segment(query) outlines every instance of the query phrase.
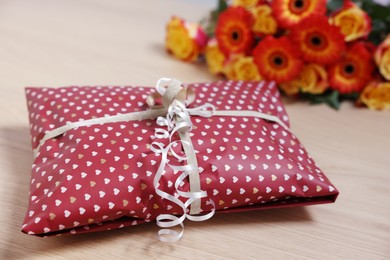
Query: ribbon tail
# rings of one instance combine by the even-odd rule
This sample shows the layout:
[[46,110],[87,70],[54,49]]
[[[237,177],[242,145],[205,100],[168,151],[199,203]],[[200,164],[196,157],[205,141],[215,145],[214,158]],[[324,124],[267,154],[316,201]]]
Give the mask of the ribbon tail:
[[[200,183],[199,169],[193,145],[190,137],[188,131],[179,131],[179,134],[183,144],[183,148],[186,155],[187,159],[189,165],[193,165],[192,169],[190,171],[189,175],[190,191],[193,192],[201,192]],[[196,199],[191,205],[190,210],[190,214],[192,215],[199,214],[201,211],[201,199]]]

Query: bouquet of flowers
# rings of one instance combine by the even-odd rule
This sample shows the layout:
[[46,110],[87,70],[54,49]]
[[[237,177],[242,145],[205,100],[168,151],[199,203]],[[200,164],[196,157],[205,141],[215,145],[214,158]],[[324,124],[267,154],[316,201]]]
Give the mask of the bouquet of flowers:
[[211,12],[209,16],[198,24],[189,22],[174,16],[167,24],[166,49],[175,57],[186,62],[206,62],[211,73],[234,80],[260,80],[275,81],[282,92],[289,96],[295,96],[309,100],[313,103],[326,103],[335,108],[339,107],[341,101],[346,99],[353,100],[358,105],[364,105],[371,109],[385,110],[390,108],[390,6],[381,5],[369,0],[362,0],[354,2],[350,0],[339,1],[333,0],[236,0],[230,1],[220,0],[217,9]]

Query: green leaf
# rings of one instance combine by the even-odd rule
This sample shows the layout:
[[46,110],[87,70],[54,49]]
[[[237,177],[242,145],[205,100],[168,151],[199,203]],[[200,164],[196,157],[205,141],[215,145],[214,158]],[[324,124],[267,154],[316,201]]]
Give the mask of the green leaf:
[[218,8],[217,9],[218,13],[220,13],[224,11],[224,10],[228,8],[228,5],[226,1],[224,0],[219,0],[218,4]]
[[324,103],[337,110],[339,109],[340,105],[339,92],[335,90],[329,90],[322,94],[314,94],[304,93],[300,93],[300,96],[307,100],[312,104],[319,104]]
[[329,13],[335,12],[337,10],[341,8],[343,4],[343,0],[328,0],[327,2],[327,6]]
[[228,4],[227,4],[226,0],[219,0],[216,9],[210,12],[209,17],[202,19],[201,23],[203,28],[204,28],[205,32],[209,38],[212,38],[214,36],[215,32],[215,30],[219,15],[225,10],[228,8]]
[[340,98],[338,98],[342,101],[346,100],[355,101],[360,97],[360,93],[356,92],[351,92],[353,93],[344,94],[340,94]]
[[371,17],[372,23],[372,28],[371,32],[369,36],[369,40],[373,42],[374,44],[378,44],[383,41],[390,32],[390,5],[384,6],[376,3],[370,0],[360,0],[361,4],[361,8]]
[[384,19],[389,18],[390,6],[390,5],[384,6],[376,3],[371,0],[361,0],[361,8],[373,19]]

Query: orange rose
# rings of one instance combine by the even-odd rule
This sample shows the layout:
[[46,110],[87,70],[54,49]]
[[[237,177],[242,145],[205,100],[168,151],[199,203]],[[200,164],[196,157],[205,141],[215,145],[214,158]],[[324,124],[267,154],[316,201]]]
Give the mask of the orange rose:
[[368,14],[351,1],[345,1],[344,6],[330,17],[330,23],[335,25],[339,27],[347,42],[352,41],[359,38],[368,36],[371,30],[371,20]]
[[252,28],[253,31],[258,34],[263,34],[267,35],[274,34],[277,32],[278,27],[277,23],[275,19],[272,15],[272,10],[270,6],[266,4],[262,4],[257,6],[252,9],[251,10],[255,20],[253,25]]
[[258,81],[262,79],[261,75],[259,73],[258,69],[253,60],[253,57],[244,56],[240,55],[238,55],[231,57],[231,58],[226,65],[224,71],[227,78],[233,80]]
[[390,82],[371,82],[362,92],[360,96],[360,101],[366,105],[369,109],[378,110],[390,110]]
[[201,27],[196,24],[188,23],[181,19],[173,16],[167,25],[166,45],[167,51],[177,58],[186,61],[193,61],[197,59],[200,53],[201,53],[207,42],[207,37],[201,28]]
[[375,52],[374,57],[376,63],[382,75],[386,80],[390,80],[390,33],[385,40],[380,44]]
[[210,39],[205,50],[205,56],[206,60],[209,70],[212,74],[218,74],[223,72],[223,68],[225,60],[226,60],[225,56],[218,46],[218,41],[217,43],[216,39]]

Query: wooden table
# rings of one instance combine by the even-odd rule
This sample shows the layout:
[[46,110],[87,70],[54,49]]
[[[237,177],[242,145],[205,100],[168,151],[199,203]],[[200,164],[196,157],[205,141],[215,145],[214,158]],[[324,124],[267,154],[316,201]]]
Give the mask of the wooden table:
[[186,82],[208,81],[217,79],[209,75],[205,66],[182,63],[170,57],[164,50],[163,44],[165,23],[173,13],[196,22],[215,5],[209,1],[149,0],[142,1],[76,0],[59,1],[45,0],[6,0],[0,2],[0,232],[0,259],[139,259],[143,258],[218,259],[230,258],[243,259],[390,259],[390,113],[377,112],[356,108],[346,102],[338,112],[324,105],[311,106],[306,103],[286,100],[286,106],[292,122],[292,130],[297,135],[341,193],[336,204],[231,214],[219,214],[208,221],[200,223],[186,222],[185,237],[175,244],[159,242],[156,238],[157,227],[152,223],[140,226],[107,232],[63,237],[39,238],[22,234],[20,228],[27,206],[30,169],[33,158],[30,146],[27,113],[24,94],[24,86],[48,86],[124,84],[154,85],[158,78],[164,76],[174,76]]

